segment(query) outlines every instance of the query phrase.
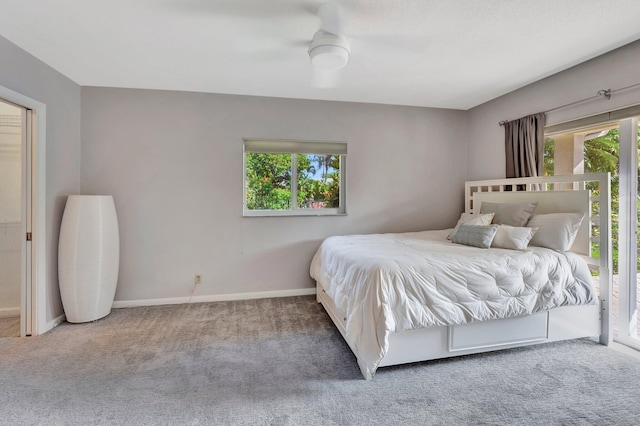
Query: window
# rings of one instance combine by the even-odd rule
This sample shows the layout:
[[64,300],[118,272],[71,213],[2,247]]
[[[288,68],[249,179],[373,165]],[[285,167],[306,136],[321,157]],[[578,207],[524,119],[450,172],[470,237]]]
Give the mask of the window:
[[289,141],[244,139],[244,216],[326,215],[346,214],[345,201],[345,167],[347,151],[347,144],[342,142]]

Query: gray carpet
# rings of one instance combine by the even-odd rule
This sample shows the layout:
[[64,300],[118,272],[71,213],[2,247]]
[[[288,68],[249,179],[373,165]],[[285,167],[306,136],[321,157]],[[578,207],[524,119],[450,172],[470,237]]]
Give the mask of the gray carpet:
[[634,358],[585,339],[451,359],[380,369],[372,381],[363,381],[352,353],[313,296],[288,298],[122,309],[95,323],[60,326],[39,338],[0,338],[0,425],[172,425],[176,424],[213,425],[634,425],[640,424],[640,363]]

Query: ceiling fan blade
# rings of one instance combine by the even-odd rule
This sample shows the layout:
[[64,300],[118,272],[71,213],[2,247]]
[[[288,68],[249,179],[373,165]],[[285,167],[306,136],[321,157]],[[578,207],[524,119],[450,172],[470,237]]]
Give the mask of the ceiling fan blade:
[[337,0],[333,0],[321,5],[318,10],[318,15],[321,19],[322,22],[321,29],[329,33],[337,35],[343,34],[344,30],[344,11],[339,1]]
[[285,45],[289,47],[300,48],[308,48],[310,43],[310,40],[306,39],[292,39],[285,42]]
[[266,18],[276,18],[287,17],[298,18],[303,14],[316,14],[317,8],[318,0],[255,1],[251,0],[182,0],[178,2],[166,2],[168,7],[183,11],[187,13],[204,14],[214,16],[250,18],[262,20]]
[[363,45],[380,49],[390,52],[421,54],[427,53],[430,47],[430,40],[426,37],[409,36],[385,34],[379,34],[375,35],[360,35],[350,36],[350,39],[354,41],[354,44]]

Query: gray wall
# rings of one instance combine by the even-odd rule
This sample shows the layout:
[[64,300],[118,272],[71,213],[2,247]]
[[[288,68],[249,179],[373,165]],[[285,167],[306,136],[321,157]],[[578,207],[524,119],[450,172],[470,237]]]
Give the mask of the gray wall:
[[80,86],[0,36],[0,85],[45,104],[47,108],[46,142],[46,240],[47,264],[46,268],[47,280],[47,322],[63,313],[59,292],[57,268],[57,248],[60,223],[67,195],[78,193],[80,189],[80,109],[81,93]]
[[[189,296],[195,273],[203,274],[203,284],[195,291],[198,296],[312,288],[308,270],[310,259],[324,237],[339,234],[421,230],[452,226],[463,207],[463,183],[466,177],[466,113],[461,111],[332,102],[159,91],[82,87],[82,192],[86,194],[113,194],[118,212],[121,238],[121,266],[116,301]],[[348,141],[346,217],[242,217],[242,137]]]
[[[468,176],[470,180],[478,179],[503,178],[505,173],[504,130],[497,123],[502,120],[511,120],[530,114],[545,111],[583,99],[594,96],[600,89],[617,89],[640,83],[640,40],[552,76],[474,108],[468,111],[468,134],[466,138],[468,145]],[[640,103],[640,88],[613,94],[610,100],[602,99],[584,103],[547,114],[547,124],[555,124],[634,104]]]
[[[451,226],[462,208],[462,181],[504,176],[503,130],[497,123],[594,95],[600,89],[622,87],[636,83],[640,64],[640,41],[465,112],[447,110],[174,92],[81,87],[0,36],[0,85],[47,104],[47,321],[62,313],[57,280],[57,246],[59,226],[67,194],[111,194],[115,197],[121,228],[122,248],[120,281],[116,301],[189,296],[195,272],[203,274],[204,281],[195,295],[214,295],[311,288],[308,264],[321,239],[329,235],[374,232],[407,231]],[[349,144],[348,173],[348,217],[242,218],[242,137],[332,140],[346,140]],[[638,90],[549,114],[550,124],[640,102]]]

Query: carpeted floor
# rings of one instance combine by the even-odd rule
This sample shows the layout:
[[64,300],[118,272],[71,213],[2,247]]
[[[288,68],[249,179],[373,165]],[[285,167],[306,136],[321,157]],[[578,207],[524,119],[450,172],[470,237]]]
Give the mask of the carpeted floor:
[[311,296],[288,298],[120,309],[96,323],[62,325],[41,337],[0,339],[0,425],[166,425],[183,424],[206,425],[640,425],[640,363],[632,357],[586,339],[381,369],[372,381],[363,381],[355,359],[323,310]]
[[4,317],[0,318],[0,338],[7,337],[20,337],[20,316],[15,316],[13,317]]

